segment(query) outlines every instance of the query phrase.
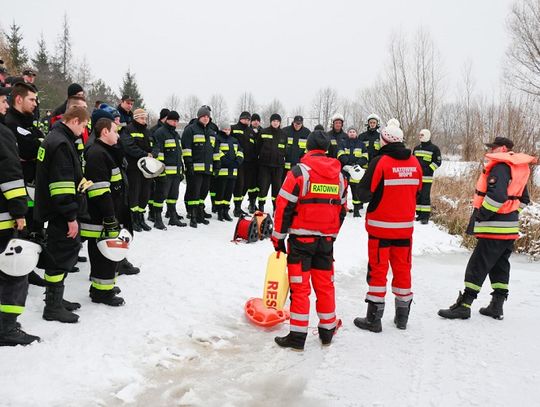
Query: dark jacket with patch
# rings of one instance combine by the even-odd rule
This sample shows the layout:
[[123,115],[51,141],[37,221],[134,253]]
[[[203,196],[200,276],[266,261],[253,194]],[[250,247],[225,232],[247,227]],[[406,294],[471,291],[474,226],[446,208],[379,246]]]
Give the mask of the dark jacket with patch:
[[260,166],[275,167],[284,167],[285,161],[285,151],[287,139],[281,128],[274,128],[271,126],[260,131],[256,137],[256,144],[258,155],[258,162]]

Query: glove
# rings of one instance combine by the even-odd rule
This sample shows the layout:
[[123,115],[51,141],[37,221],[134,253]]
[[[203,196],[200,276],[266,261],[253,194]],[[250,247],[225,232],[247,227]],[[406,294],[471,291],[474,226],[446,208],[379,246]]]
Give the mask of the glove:
[[186,175],[191,178],[192,177],[195,175],[194,169],[192,165],[186,165]]
[[120,228],[119,224],[117,220],[114,216],[110,217],[106,217],[104,218],[102,223],[104,228],[104,232],[105,236],[110,237],[115,237],[119,234]]
[[287,252],[286,248],[285,241],[284,239],[278,239],[274,237],[272,237],[271,240],[273,245],[276,252],[282,252],[286,254]]

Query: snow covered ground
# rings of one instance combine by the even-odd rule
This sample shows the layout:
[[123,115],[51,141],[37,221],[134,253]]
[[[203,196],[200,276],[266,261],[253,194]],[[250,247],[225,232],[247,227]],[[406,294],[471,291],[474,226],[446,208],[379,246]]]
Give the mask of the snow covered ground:
[[[243,314],[243,304],[249,297],[261,295],[266,259],[272,248],[269,240],[248,245],[230,243],[235,224],[214,221],[195,230],[183,228],[137,234],[130,260],[143,269],[138,276],[120,276],[118,282],[127,304],[120,309],[91,303],[88,297],[88,265],[81,264],[81,272],[68,277],[66,298],[82,302],[80,322],[74,326],[41,320],[43,289],[31,286],[26,312],[20,319],[26,331],[42,336],[42,343],[23,348],[0,348],[0,403],[1,407],[52,406],[384,406],[479,406],[537,405],[540,394],[540,326],[540,267],[521,256],[512,256],[511,293],[505,309],[505,321],[497,321],[478,315],[478,307],[489,302],[488,284],[473,307],[473,317],[466,321],[446,321],[436,315],[437,310],[453,303],[462,284],[468,252],[460,248],[458,240],[432,225],[417,227],[415,232],[413,283],[415,297],[408,329],[400,332],[393,325],[393,297],[389,294],[382,334],[359,331],[352,323],[354,317],[365,314],[367,240],[362,219],[354,219],[349,214],[335,246],[337,311],[344,324],[330,347],[322,348],[316,334],[309,334],[304,353],[277,348],[272,337],[289,332],[286,324],[266,332],[249,324]],[[310,324],[316,333],[316,319],[313,315]]]

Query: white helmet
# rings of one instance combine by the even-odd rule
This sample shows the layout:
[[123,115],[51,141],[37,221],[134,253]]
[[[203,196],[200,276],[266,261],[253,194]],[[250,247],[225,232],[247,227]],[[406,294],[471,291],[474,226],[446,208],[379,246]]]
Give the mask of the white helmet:
[[114,238],[104,238],[98,241],[97,246],[102,255],[106,258],[112,261],[117,262],[121,261],[126,258],[129,248],[129,246],[133,238],[130,232],[125,229],[121,229],[118,236]]
[[165,165],[160,161],[152,157],[143,157],[138,160],[137,165],[139,169],[143,174],[144,178],[154,178],[159,176],[165,169]]
[[352,179],[359,182],[364,174],[364,169],[362,169],[360,165],[356,164],[350,169],[349,173]]
[[337,113],[333,115],[331,119],[332,123],[336,121],[337,120],[342,120],[340,121],[344,122],[344,118],[342,114]]
[[422,129],[420,132],[420,135],[419,140],[422,142],[426,142],[430,141],[431,137],[431,133],[430,130],[426,129]]
[[36,266],[38,264],[39,256],[42,250],[41,246],[38,244],[26,239],[16,238],[9,239],[9,241],[4,251],[0,255],[0,270],[9,276],[20,277],[29,274]]
[[368,124],[370,120],[375,119],[379,125],[381,122],[381,121],[380,117],[376,114],[373,113],[369,115],[366,120],[366,125]]

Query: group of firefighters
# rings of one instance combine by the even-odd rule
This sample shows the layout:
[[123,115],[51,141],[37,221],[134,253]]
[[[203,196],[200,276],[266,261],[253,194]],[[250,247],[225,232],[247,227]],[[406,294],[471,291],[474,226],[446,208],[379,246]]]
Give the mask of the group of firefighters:
[[[380,333],[389,263],[393,271],[392,291],[396,297],[396,326],[405,330],[411,303],[411,238],[415,219],[426,225],[431,211],[430,192],[434,172],[441,164],[441,152],[431,141],[430,131],[424,128],[419,135],[420,144],[411,152],[404,144],[399,122],[392,118],[385,127],[377,115],[368,116],[363,134],[352,126],[345,131],[343,115],[333,115],[329,132],[319,125],[312,132],[304,126],[302,116],[295,116],[291,125],[283,128],[280,114],[271,114],[268,127],[262,129],[260,115],[242,111],[236,124],[214,123],[210,106],[203,105],[180,135],[178,131],[179,113],[162,108],[158,123],[150,129],[146,110],[134,107],[134,99],[124,94],[117,108],[97,102],[90,116],[83,87],[74,83],[67,88],[67,100],[48,117],[45,135],[36,114],[39,94],[33,82],[35,72],[28,70],[29,77],[0,88],[0,256],[6,257],[8,244],[15,237],[25,237],[41,244],[38,267],[45,269],[43,281],[36,273],[18,276],[11,270],[0,270],[0,345],[26,345],[40,339],[23,331],[16,319],[23,312],[29,283],[46,286],[43,319],[71,323],[77,322],[80,304],[64,299],[64,279],[77,268],[82,241],[87,240],[90,265],[90,296],[93,302],[114,306],[125,304],[115,283],[117,274],[135,274],[141,271],[124,258],[120,261],[104,242],[124,237],[124,230],[139,232],[152,230],[144,215],[160,230],[166,229],[162,216],[165,205],[169,226],[188,226],[178,211],[180,181],[186,180],[184,203],[190,228],[208,224],[213,215],[204,209],[208,194],[218,221],[233,221],[228,211],[232,199],[235,218],[247,215],[242,208],[244,197],[248,195],[248,212],[264,211],[269,190],[275,218],[272,241],[276,250],[287,252],[291,297],[291,334],[275,340],[281,346],[303,349],[308,327],[310,280],[318,297],[319,335],[324,345],[331,342],[336,326],[333,274],[333,245],[347,212],[347,190],[350,185],[354,217],[359,217],[363,203],[367,203],[366,226],[369,236],[367,315],[354,321],[357,327]],[[502,318],[502,298],[506,299],[509,269],[508,260],[517,232],[517,209],[528,201],[525,187],[529,156],[511,153],[511,140],[496,138],[484,180],[478,181],[473,230],[484,244],[477,247],[467,269],[465,291],[449,310],[440,310],[441,317],[462,318],[470,316],[470,306],[488,273],[495,291],[486,315]],[[158,160],[163,168],[156,175],[145,161]]]

